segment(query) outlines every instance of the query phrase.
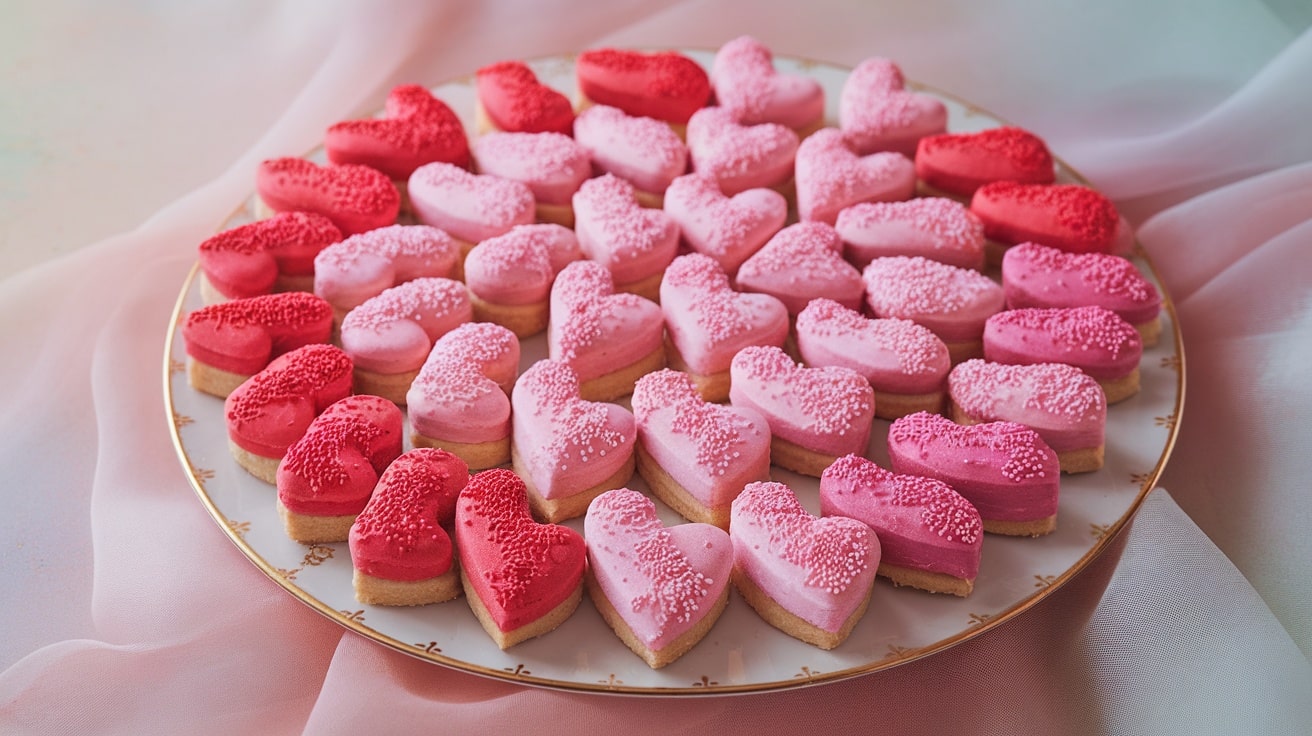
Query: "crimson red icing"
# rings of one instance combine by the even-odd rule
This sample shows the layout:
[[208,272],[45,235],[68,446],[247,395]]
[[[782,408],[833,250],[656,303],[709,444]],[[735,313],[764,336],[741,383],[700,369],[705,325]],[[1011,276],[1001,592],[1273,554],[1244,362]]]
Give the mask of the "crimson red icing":
[[338,347],[322,343],[303,346],[276,358],[263,370],[249,378],[226,398],[224,410],[229,439],[240,448],[259,456],[281,458],[292,443],[303,435],[315,417],[330,405],[351,393],[353,366],[350,357]]
[[883,151],[862,155],[849,145],[842,132],[833,128],[824,128],[809,136],[799,145],[795,162],[795,176],[798,216],[803,221],[819,221],[834,225],[840,210],[862,202],[897,201],[910,199],[915,191],[916,182],[913,162],[900,152]]
[[711,95],[709,76],[693,59],[674,51],[648,53],[632,50],[608,48],[586,50],[577,57],[575,65],[577,81],[582,95],[595,103],[617,107],[632,115],[648,117],[679,124],[686,123],[695,111],[706,105]]
[[327,165],[323,166],[299,157],[283,157],[263,161],[256,171],[256,188],[261,200],[274,212],[293,211],[307,211],[327,216],[344,235],[356,234],[394,223],[400,211],[400,194],[390,178],[376,169],[358,164]]
[[1116,255],[1097,253],[1073,254],[1035,243],[1021,243],[1007,250],[1003,258],[1001,272],[1008,307],[1013,309],[1033,307],[1044,308],[1101,306],[1114,312],[1133,325],[1148,323],[1157,318],[1160,312],[1161,298],[1159,291],[1129,260]]
[[1003,311],[988,319],[983,334],[984,358],[993,362],[1013,364],[1047,363],[1054,362],[1075,365],[1094,378],[1107,380],[1125,377],[1138,367],[1143,349],[1141,336],[1135,328],[1113,312],[1098,306],[1064,308],[1026,308]]
[[814,298],[827,297],[851,308],[859,308],[865,288],[859,271],[842,258],[842,241],[833,227],[821,222],[801,222],[787,226],[774,235],[762,248],[744,262],[737,273],[736,281],[740,289],[773,295],[785,304],[790,314],[796,315]]
[[1078,368],[1062,363],[1011,365],[972,359],[956,365],[949,373],[948,388],[951,400],[961,412],[975,422],[1011,421],[1033,428],[1054,451],[1061,452],[1103,446],[1107,413],[1106,396],[1096,380]]
[[522,61],[506,60],[483,67],[476,72],[475,79],[479,102],[483,110],[497,129],[510,132],[552,132],[570,135],[575,115],[571,102],[564,94],[540,82],[533,70]]
[[1033,184],[1052,184],[1055,179],[1054,160],[1045,142],[1033,133],[1018,127],[1004,126],[971,133],[947,133],[921,138],[915,156],[917,176],[928,185],[952,194],[968,197],[985,184],[995,181],[1010,181]]
[[290,511],[300,514],[319,516],[340,516],[357,514],[364,509],[382,473],[402,452],[403,416],[395,404],[380,397],[369,395],[353,395],[333,403],[309,425],[303,436],[289,446],[276,474],[279,501]]
[[380,119],[351,120],[335,123],[327,129],[324,138],[324,147],[329,161],[336,164],[363,164],[378,170],[395,180],[405,180],[419,166],[436,160],[467,168],[470,161],[470,150],[463,124],[451,108],[420,85],[409,84],[393,87],[385,102],[384,116]]
[[203,241],[198,248],[200,266],[210,284],[226,298],[240,298],[269,293],[275,290],[279,276],[310,276],[314,274],[314,259],[320,251],[342,239],[342,232],[325,216],[309,212],[281,212],[267,219],[230,228]]
[[1073,184],[1030,184],[1008,181],[987,183],[977,190],[971,200],[970,209],[983,221],[987,237],[1005,244],[1012,244],[1033,241],[1068,252],[1081,253],[1093,252],[1110,253],[1119,250],[1122,225],[1118,211],[1109,198],[1092,188]]
[[207,306],[189,313],[184,322],[182,330],[187,355],[207,365],[233,373],[251,375],[263,369],[273,358],[307,344],[328,342],[331,336],[333,316],[332,307],[325,300],[306,292],[285,292],[251,297]]

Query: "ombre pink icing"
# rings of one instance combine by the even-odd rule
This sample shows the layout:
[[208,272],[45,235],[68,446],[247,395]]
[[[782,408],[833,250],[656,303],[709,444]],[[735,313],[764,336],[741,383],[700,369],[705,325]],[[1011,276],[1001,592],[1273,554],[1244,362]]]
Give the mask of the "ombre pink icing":
[[226,298],[241,298],[270,293],[277,288],[279,277],[309,277],[315,273],[314,261],[319,252],[342,239],[342,232],[324,215],[307,212],[280,212],[269,218],[231,228],[208,238],[197,247],[200,266],[210,284]]
[[1142,340],[1138,330],[1114,313],[1100,306],[1064,308],[1027,308],[1002,311],[987,320],[983,335],[985,360],[1008,364],[1065,363],[1076,366],[1096,379],[1115,379],[1127,376],[1137,368],[1143,351]]
[[464,264],[465,281],[471,293],[490,303],[509,305],[527,305],[547,302],[553,282],[559,272],[570,263],[583,257],[574,230],[556,224],[542,223],[516,226],[506,233],[484,241],[470,252]]
[[455,560],[453,544],[445,528],[454,527],[456,500],[470,478],[467,466],[456,456],[441,449],[415,448],[401,455],[386,468],[365,508],[357,517],[351,528],[348,541],[353,566],[359,572],[381,579],[410,582],[434,578],[450,571]]
[[341,346],[352,358],[356,367],[384,374],[396,374],[419,369],[427,357],[435,340],[461,324],[472,321],[472,310],[467,291],[462,283],[446,278],[419,278],[388,289],[352,310],[342,321],[340,329]]
[[527,184],[538,204],[568,205],[574,193],[592,173],[591,161],[587,152],[572,138],[559,132],[491,132],[477,138],[473,144],[473,154],[478,172]]
[[375,169],[359,164],[321,165],[299,157],[283,157],[262,161],[256,171],[256,190],[262,202],[275,212],[302,211],[320,214],[327,217],[345,235],[356,234],[395,223],[400,210],[400,193],[387,175]]
[[508,393],[516,379],[521,353],[519,341],[513,332],[497,324],[469,322],[458,326],[437,340],[406,395],[407,415],[416,434],[433,439],[463,443],[491,442],[508,438],[511,432],[511,409]]
[[658,274],[665,269],[678,252],[679,227],[663,210],[644,208],[637,201],[633,184],[616,176],[608,174],[586,181],[572,199],[576,217],[575,230],[581,250],[586,257],[602,264],[610,271],[617,285],[628,285]]
[[637,423],[639,442],[656,463],[699,503],[713,510],[726,509],[747,483],[769,478],[771,430],[764,416],[750,408],[712,403],[703,400],[687,376],[676,371],[664,369],[642,376],[635,387],[632,404]]
[[306,292],[284,292],[234,300],[204,307],[187,314],[182,329],[186,355],[205,364],[235,374],[251,375],[263,369],[275,357],[307,344],[329,342],[332,329],[332,308],[326,301]]
[[733,546],[726,531],[706,523],[685,523],[666,528],[657,516],[654,503],[641,493],[627,488],[604,492],[591,502],[584,521],[590,571],[604,595],[641,644],[650,649],[659,651],[696,626],[711,612],[729,581],[734,559]]
[[950,401],[975,422],[1009,421],[1024,425],[1036,431],[1048,446],[1058,452],[1102,446],[1104,442],[1107,410],[1106,396],[1096,380],[1076,367],[1059,363],[1024,365],[1006,365],[973,358],[956,365],[948,375]]
[[814,298],[827,297],[853,309],[860,307],[865,288],[860,272],[841,257],[842,242],[832,226],[818,222],[801,222],[785,227],[773,236],[762,248],[743,263],[736,276],[737,286],[743,290],[769,294],[781,300],[792,315],[796,315]]
[[314,289],[317,295],[327,300],[340,312],[347,312],[388,288],[422,277],[452,277],[460,256],[459,246],[444,230],[426,225],[393,225],[353,236],[325,249],[315,258]]
[[279,502],[293,513],[315,516],[342,516],[358,514],[365,508],[384,469],[401,454],[403,441],[403,418],[400,409],[390,401],[373,395],[353,395],[332,404],[310,424],[303,436],[290,446],[277,469],[276,482]]
[[441,228],[455,238],[468,243],[476,243],[506,232],[515,226],[534,222],[536,209],[533,193],[526,183],[494,176],[474,174],[454,165],[443,163],[431,163],[416,169],[408,181],[408,193],[415,215],[422,223]]
[[851,518],[869,525],[880,540],[882,563],[973,581],[978,575],[982,549],[983,529],[980,514],[971,503],[945,483],[931,478],[893,473],[864,457],[849,455],[838,459],[825,470],[820,479],[820,507],[824,518]]
[[741,36],[726,43],[717,51],[710,74],[717,104],[725,108],[744,124],[775,123],[799,130],[818,124],[824,116],[824,91],[819,82],[807,76],[781,73],[774,68],[772,51],[761,42],[748,36]]
[[1004,294],[1001,286],[977,271],[952,266],[920,257],[897,256],[875,259],[861,272],[866,288],[866,302],[875,316],[907,319],[927,327],[947,343],[979,341],[987,319],[1004,308]]
[[920,412],[895,419],[888,433],[888,449],[891,467],[896,473],[934,478],[948,484],[970,502],[985,521],[1034,521],[1049,518],[1057,513],[1060,481],[1060,465],[1056,454],[1035,431],[1021,424],[1003,421],[964,426],[937,414]]
[[923,197],[900,202],[861,203],[845,209],[838,214],[835,227],[844,241],[844,256],[859,268],[864,268],[872,259],[891,256],[918,256],[963,268],[982,269],[985,257],[985,241],[983,225],[965,206],[950,198]]
[[948,348],[931,330],[908,320],[894,318],[870,319],[830,299],[816,298],[798,316],[796,322],[797,349],[808,366],[841,366],[855,371],[864,377],[875,391],[896,394],[928,394],[944,390],[947,373],[951,367]]
[[609,373],[637,361],[663,347],[664,318],[660,307],[649,299],[632,294],[615,292],[611,275],[600,263],[585,260],[569,264],[558,276],[551,290],[550,303],[551,319],[548,331],[548,352],[550,357],[571,367],[583,382]]
[[301,437],[315,418],[330,405],[351,394],[353,371],[352,359],[338,347],[323,342],[298,348],[274,359],[267,367],[244,382],[225,399],[224,410],[229,440],[242,449],[261,457],[281,458],[291,444]]
[[881,558],[883,545],[868,525],[852,519],[839,517],[817,518],[806,510],[789,487],[778,482],[756,482],[747,485],[732,505],[730,536],[734,548],[735,566],[770,598],[786,610],[810,624],[830,632],[838,632],[870,594]]
[[758,250],[785,225],[788,213],[787,199],[775,190],[763,188],[749,189],[728,197],[712,175],[701,173],[690,173],[675,179],[665,193],[663,209],[679,227],[683,242],[691,251],[713,257],[730,276],[735,275],[743,262]]
[[806,221],[818,221],[833,225],[842,209],[864,202],[899,201],[910,199],[914,195],[916,183],[913,162],[903,154],[889,151],[860,155],[848,145],[842,132],[833,128],[824,128],[807,137],[798,148],[795,164],[795,178],[799,219]]
[[779,347],[752,346],[741,349],[732,361],[730,399],[733,405],[754,409],[766,417],[773,435],[813,452],[836,457],[851,453],[864,454],[868,443],[874,414],[874,396],[870,384],[861,375],[850,369],[834,366],[810,368],[799,365]]
[[768,294],[744,293],[733,290],[725,273],[712,258],[694,253],[677,257],[665,273],[660,289],[661,305],[668,338],[693,373],[708,375],[729,370],[734,354],[747,345],[782,346],[789,332],[788,310],[778,299]]
[[422,86],[410,84],[396,86],[388,93],[383,118],[342,121],[331,125],[324,134],[324,146],[327,158],[335,164],[361,164],[371,166],[395,180],[405,180],[419,166],[438,160],[467,168],[470,156],[469,146],[461,120],[450,107]]
[[588,401],[579,397],[579,375],[565,363],[548,359],[539,361],[523,373],[512,390],[512,444],[534,488],[544,499],[561,499],[583,491],[616,474],[632,456],[637,435],[635,419],[630,411],[614,403]]
[[869,58],[853,69],[844,82],[839,101],[839,123],[846,137],[855,150],[863,155],[879,151],[896,151],[909,157],[914,155],[920,138],[946,132],[947,107],[936,98],[906,90],[902,71],[894,61],[883,58]]
[[782,186],[793,178],[794,163],[799,143],[797,134],[789,127],[773,123],[745,124],[738,122],[729,110],[719,107],[707,107],[696,112],[688,122],[686,133],[688,153],[693,171],[712,175],[726,194],[732,195],[753,188]]
[[1155,285],[1141,274],[1133,263],[1119,256],[1099,253],[1074,254],[1031,242],[1019,244],[1007,250],[1002,261],[1002,281],[1009,309],[1099,306],[1114,312],[1134,326],[1150,322],[1160,316],[1161,296]]
[[574,138],[590,158],[595,173],[609,173],[629,181],[640,191],[658,194],[663,193],[673,179],[687,172],[688,151],[682,140],[665,122],[647,117],[631,116],[614,107],[595,105],[579,113],[574,124]]

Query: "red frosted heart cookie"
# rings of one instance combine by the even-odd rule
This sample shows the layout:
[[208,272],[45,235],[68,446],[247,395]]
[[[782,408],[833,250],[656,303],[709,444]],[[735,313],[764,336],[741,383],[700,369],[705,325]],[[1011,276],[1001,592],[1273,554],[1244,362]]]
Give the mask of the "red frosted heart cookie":
[[946,133],[921,138],[915,156],[917,176],[930,191],[941,191],[947,195],[968,198],[980,187],[993,181],[1010,181],[1032,184],[1051,184],[1055,181],[1054,160],[1045,142],[1033,133],[1018,127],[1005,126],[971,133]]
[[263,161],[256,171],[256,189],[261,203],[273,212],[302,211],[324,215],[345,235],[352,235],[395,223],[400,210],[401,197],[397,188],[386,174],[367,166],[357,164],[329,165],[321,166],[311,161],[295,157],[283,157]]
[[575,115],[570,101],[564,94],[541,82],[530,67],[522,61],[506,60],[483,67],[477,71],[475,77],[477,96],[476,118],[481,132],[501,131],[514,132],[553,132],[570,135]]
[[508,469],[491,469],[474,475],[459,495],[456,510],[455,536],[460,559],[462,585],[470,606],[490,637],[503,650],[528,639],[548,633],[569,618],[581,600],[586,557],[584,537],[566,526],[536,523],[531,515],[523,481]]
[[283,212],[267,219],[233,227],[204,240],[197,249],[202,274],[201,287],[202,299],[208,304],[230,299],[256,296],[277,291],[311,291],[315,270],[314,261],[319,252],[342,239],[342,232],[325,216],[306,212]]
[[712,175],[724,193],[731,195],[750,189],[763,187],[781,189],[791,182],[799,140],[792,128],[773,123],[743,124],[736,120],[731,112],[721,107],[708,107],[695,112],[687,126],[687,145],[693,171]]
[[661,275],[677,253],[679,238],[679,227],[663,210],[641,207],[637,200],[635,186],[621,178],[607,174],[584,182],[573,198],[576,220],[575,229],[582,253],[588,258],[605,266],[613,278],[616,288],[655,300],[658,294]]
[[846,141],[842,132],[833,128],[823,128],[802,141],[796,156],[795,177],[799,218],[805,221],[820,221],[833,226],[840,211],[847,207],[864,202],[899,201],[911,198],[915,191],[915,175],[913,162],[902,153],[885,151],[860,156]]
[[314,293],[332,303],[338,324],[348,312],[389,288],[422,277],[455,278],[460,255],[459,247],[444,230],[426,225],[393,225],[352,236],[321,251],[314,261]]
[[1071,253],[1121,253],[1128,250],[1125,244],[1133,239],[1116,208],[1109,198],[1092,188],[1071,184],[1031,184],[1003,181],[986,184],[979,188],[971,199],[970,208],[984,224],[986,237],[1004,247],[1019,243],[1031,241]]
[[728,275],[734,276],[743,262],[758,250],[785,225],[788,212],[787,199],[777,191],[763,188],[749,189],[730,197],[723,192],[715,179],[708,174],[691,173],[677,178],[666,191],[664,209],[680,228],[683,243],[693,251],[714,258]]
[[896,151],[909,157],[914,155],[920,138],[945,132],[947,121],[946,106],[936,98],[906,90],[902,71],[894,61],[883,58],[871,58],[862,62],[847,76],[841,92],[839,110],[840,125],[848,141],[857,152],[864,155],[879,151]]
[[858,270],[842,258],[842,240],[832,226],[819,222],[801,222],[787,226],[774,235],[762,248],[744,262],[737,273],[736,284],[741,290],[770,294],[783,302],[791,315],[797,315],[813,298],[828,297],[854,310],[860,307],[865,288]]
[[533,223],[535,216],[535,201],[529,186],[521,182],[488,175],[473,174],[461,168],[446,163],[431,163],[418,168],[409,179],[409,195],[416,217],[423,223],[441,228],[458,241],[465,254],[479,242],[505,233],[515,226]]
[[824,91],[817,80],[802,75],[780,73],[774,68],[772,51],[761,42],[748,36],[742,36],[724,44],[717,52],[712,65],[711,78],[717,105],[725,108],[743,124],[776,123],[787,126],[803,137],[822,124],[824,113]]
[[435,97],[423,86],[410,84],[394,87],[386,98],[383,118],[341,121],[330,126],[324,135],[324,147],[329,161],[335,164],[364,164],[380,171],[395,181],[404,182],[417,167],[437,160],[468,168],[470,160],[469,144],[461,121],[446,103]]
[[694,112],[707,104],[711,93],[709,76],[693,59],[674,51],[647,53],[628,49],[600,48],[585,51],[578,56],[575,66],[579,90],[585,100],[592,103],[616,107],[631,115],[653,118],[675,124],[685,124]]

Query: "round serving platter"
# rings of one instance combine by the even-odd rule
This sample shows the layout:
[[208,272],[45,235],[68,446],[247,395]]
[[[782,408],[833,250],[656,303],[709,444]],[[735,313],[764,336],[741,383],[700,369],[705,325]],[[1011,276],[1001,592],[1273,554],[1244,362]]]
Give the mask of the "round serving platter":
[[[587,598],[561,628],[502,652],[483,631],[464,598],[422,607],[396,608],[362,605],[354,599],[351,562],[346,543],[304,545],[287,538],[275,508],[276,489],[246,473],[229,454],[222,400],[188,386],[180,327],[187,313],[202,306],[197,268],[192,270],[181,291],[165,342],[164,389],[168,419],[180,460],[201,502],[237,547],[268,577],[303,602],[356,634],[424,660],[479,675],[529,685],[575,691],[671,696],[759,692],[811,686],[875,672],[947,650],[1025,612],[1087,566],[1132,517],[1161,474],[1175,441],[1184,398],[1184,355],[1175,310],[1164,290],[1163,336],[1158,345],[1143,352],[1140,394],[1109,407],[1105,467],[1094,473],[1062,476],[1057,531],[1036,539],[985,535],[980,572],[970,597],[934,595],[877,581],[868,610],[845,643],[830,652],[813,647],[770,627],[734,592],[722,617],[693,650],[665,668],[653,671],[618,639]],[[822,62],[776,57],[779,71],[811,75],[825,87],[828,121],[835,121],[838,94],[849,70]],[[1001,119],[957,98],[914,84],[910,87],[940,97],[948,107],[950,131],[965,132],[1003,125]],[[460,115],[472,135],[475,94],[472,77],[431,88]],[[574,88],[573,57],[561,56],[529,62],[542,81],[569,94]],[[819,513],[816,480],[773,468],[772,479],[789,484],[812,513]],[[876,419],[867,456],[887,468],[887,420]],[[543,336],[524,340],[521,371],[547,354]],[[253,196],[223,225],[223,230],[255,219]],[[1161,290],[1158,274],[1139,248],[1132,260]],[[1059,161],[1058,181],[1085,183],[1078,174]],[[709,69],[714,52],[689,50],[685,52]],[[664,523],[679,523],[681,518],[657,502]],[[628,487],[648,490],[637,475]],[[567,523],[581,533],[582,518]]]

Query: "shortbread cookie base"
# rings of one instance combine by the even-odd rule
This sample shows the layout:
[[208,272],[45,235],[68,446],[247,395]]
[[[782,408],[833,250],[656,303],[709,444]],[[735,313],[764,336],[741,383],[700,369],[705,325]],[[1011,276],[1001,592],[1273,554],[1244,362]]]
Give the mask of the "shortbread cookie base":
[[523,462],[516,446],[512,443],[511,450],[513,471],[526,483],[527,496],[533,515],[540,521],[547,523],[556,523],[584,515],[592,500],[603,492],[624,487],[632,477],[635,471],[635,461],[632,453],[615,473],[599,483],[568,496],[548,500],[540,494],[531,482],[531,473]]
[[819,478],[822,474],[838,457],[816,452],[776,436],[771,438],[771,464],[796,472],[800,474]]
[[659,304],[659,297],[660,285],[664,275],[664,270],[639,280],[623,284],[615,284],[614,288],[616,292],[636,294]]
[[582,579],[566,599],[539,619],[512,630],[502,631],[492,619],[490,614],[469,581],[463,565],[459,574],[466,598],[472,611],[489,636],[501,650],[505,650],[519,643],[548,633],[554,630],[570,617],[581,601],[583,590]]
[[406,395],[419,373],[418,369],[401,373],[389,374],[376,372],[357,367],[354,370],[353,386],[355,394],[369,394],[379,396],[403,407],[406,405]]
[[462,592],[460,577],[453,557],[453,565],[447,572],[436,577],[413,581],[399,581],[377,577],[355,570],[353,576],[353,584],[357,602],[368,605],[401,606],[414,606],[445,602],[459,596]]
[[1098,383],[1103,389],[1108,404],[1114,404],[1129,398],[1140,391],[1140,368],[1136,365],[1130,374],[1116,379],[1099,379]]
[[298,513],[286,508],[279,497],[276,503],[278,513],[288,537],[303,544],[320,544],[348,541],[350,529],[356,518],[355,514],[346,515],[322,516]]
[[875,417],[892,420],[917,412],[925,412],[937,414],[942,411],[945,395],[944,391],[922,394],[897,394],[879,391],[875,391]]
[[580,398],[590,401],[612,401],[632,393],[637,380],[647,374],[665,367],[665,352],[662,345],[636,362],[612,372],[583,381],[580,385]]
[[470,471],[482,470],[502,465],[510,461],[511,455],[510,447],[511,441],[509,436],[499,440],[479,443],[463,443],[429,437],[413,432],[411,438],[413,446],[417,448],[436,448],[445,450],[455,455],[465,462]]
[[687,374],[692,381],[695,388],[703,400],[715,403],[726,402],[729,396],[731,381],[731,375],[729,369],[711,374],[701,374],[692,370],[667,334],[665,341],[665,353],[668,366],[673,369]]
[[769,624],[795,638],[825,650],[831,650],[843,643],[866,611],[870,600],[869,590],[860,605],[844,622],[838,631],[830,631],[813,625],[784,608],[771,598],[744,573],[739,566],[735,565],[732,574],[732,581],[742,597]]
[[603,618],[625,645],[648,664],[653,669],[660,669],[684,655],[706,636],[726,607],[729,593],[729,585],[724,586],[721,594],[696,625],[676,638],[664,647],[653,650],[640,641],[601,589],[593,571],[590,567],[585,576],[587,590],[594,605]]
[[209,365],[188,356],[186,360],[188,382],[191,387],[199,391],[225,399],[230,394],[239,386],[252,376],[248,374],[241,374],[228,371]]
[[646,450],[640,441],[635,451],[637,472],[645,481],[656,497],[688,521],[712,524],[727,531],[729,527],[731,507],[728,503],[718,508],[707,506],[693,496],[667,472]]
[[228,442],[229,450],[238,464],[253,476],[271,485],[276,484],[276,474],[282,458],[267,457],[255,454],[240,447],[229,438]]
[[1041,519],[1021,521],[1011,520],[982,520],[984,532],[1008,536],[1014,536],[1037,537],[1046,535],[1056,530],[1056,514]]
[[549,321],[549,301],[525,305],[503,305],[486,301],[471,291],[470,296],[474,322],[493,322],[508,329],[521,339],[535,335],[545,330]]
[[878,568],[877,574],[889,580],[896,586],[907,586],[933,593],[943,593],[967,598],[973,590],[973,579],[963,579],[943,573],[935,573],[881,562]]

